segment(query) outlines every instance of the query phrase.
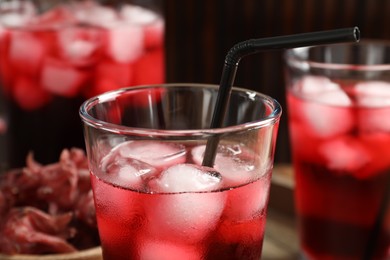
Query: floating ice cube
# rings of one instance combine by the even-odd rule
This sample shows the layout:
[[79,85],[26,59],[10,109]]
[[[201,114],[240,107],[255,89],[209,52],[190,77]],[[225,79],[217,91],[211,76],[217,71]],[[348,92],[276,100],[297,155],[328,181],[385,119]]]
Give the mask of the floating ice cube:
[[129,25],[120,25],[107,31],[108,38],[107,55],[117,62],[124,63],[129,63],[134,61],[142,55],[144,50],[144,44],[143,46],[144,38],[144,33],[141,27],[137,25],[127,24]]
[[101,31],[91,28],[67,27],[69,28],[64,28],[58,31],[58,40],[60,52],[61,56],[65,59],[69,61],[73,64],[80,65],[86,65],[91,64],[94,60],[98,58],[98,52],[103,44],[103,34]]
[[358,120],[359,130],[366,132],[390,132],[390,83],[381,81],[372,81],[366,82],[359,83],[355,85],[356,101],[358,105],[363,108],[358,110]]
[[122,19],[123,20],[127,22],[134,23],[142,25],[150,24],[156,21],[159,17],[156,13],[151,10],[144,8],[140,6],[128,4],[124,4],[126,5],[123,5],[119,13],[119,14]]
[[[151,240],[149,241],[143,241],[140,245],[139,260],[152,260],[156,259],[163,260],[198,260],[203,258],[201,248],[197,245],[189,245],[182,243],[175,243],[164,241]],[[186,242],[185,240],[181,242]]]
[[147,204],[146,212],[149,219],[154,220],[149,222],[148,231],[152,237],[164,237],[164,239],[174,240],[178,241],[183,240],[191,242],[198,242],[204,238],[214,230],[219,220],[225,204],[226,196],[225,192],[205,192],[221,189],[221,183],[220,175],[210,168],[187,164],[174,165],[160,174],[159,178],[153,180],[151,187],[158,192],[164,192],[169,194],[163,194],[158,198],[154,195]]
[[13,31],[10,37],[9,56],[10,62],[14,68],[23,73],[31,75],[35,75],[39,69],[45,55],[45,46],[43,41],[36,37],[32,33],[21,31]]
[[36,14],[36,9],[31,1],[3,1],[1,4],[1,9],[6,11],[1,13],[0,18],[0,23],[8,27],[18,27],[25,26]]
[[160,19],[151,24],[144,27],[144,31],[145,37],[144,35],[145,48],[149,49],[159,47],[163,47],[164,43],[165,25],[164,20],[160,18]]
[[[246,149],[239,145],[219,145],[217,151],[214,168],[220,172],[223,177],[224,183],[225,186],[232,185],[241,185],[257,179],[264,171],[267,165],[262,165],[263,162],[257,157],[244,150]],[[196,164],[201,165],[204,157],[205,145],[194,147],[191,152],[192,159]]]
[[57,60],[51,59],[46,59],[43,65],[41,76],[41,85],[48,91],[59,96],[70,97],[77,95],[79,91],[88,78],[88,75],[81,71],[76,69],[68,64]]
[[84,23],[89,25],[93,25],[108,28],[113,27],[117,23],[119,18],[117,13],[114,9],[100,5],[94,1],[83,1],[82,3],[77,3],[74,7],[75,16],[80,23]]
[[289,100],[289,109],[293,117],[299,118],[309,128],[320,137],[329,137],[348,132],[354,127],[354,119],[352,110],[348,108],[352,103],[352,102],[348,96],[339,86],[322,78],[318,79],[309,76],[308,79],[304,79],[301,86],[303,92],[296,95],[306,95],[304,100],[294,96],[295,95],[294,90]]
[[127,158],[131,158],[139,160],[147,163],[157,168],[165,168],[169,166],[177,164],[182,163],[186,160],[186,150],[182,145],[170,143],[166,143],[154,141],[130,141],[122,143],[113,149],[113,152],[118,153],[122,157]]
[[104,175],[100,177],[109,182],[125,188],[136,190],[143,190],[144,186],[144,181],[149,178],[153,177],[158,171],[152,166],[144,162],[136,160],[137,159],[118,157],[112,157],[110,158],[104,158],[107,160],[103,160],[101,165]]
[[191,192],[208,191],[212,191],[221,188],[221,175],[212,168],[189,164],[178,164],[170,167],[161,173],[161,175],[154,184],[155,190],[157,192]]
[[359,139],[349,136],[341,136],[325,142],[319,147],[319,153],[322,157],[326,164],[326,167],[337,172],[345,174],[352,174],[356,171],[367,165],[372,160],[371,155],[367,149],[363,145]]

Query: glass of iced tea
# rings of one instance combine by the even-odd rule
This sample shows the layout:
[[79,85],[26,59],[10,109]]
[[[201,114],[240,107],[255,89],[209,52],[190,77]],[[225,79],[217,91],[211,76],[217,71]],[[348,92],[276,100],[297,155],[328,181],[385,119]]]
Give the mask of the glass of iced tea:
[[[80,113],[83,123],[98,224],[104,259],[259,259],[261,255],[276,137],[281,111],[280,105],[272,98],[247,89],[233,88],[223,127],[210,129],[210,123],[218,92],[218,86],[198,84],[167,84],[123,89],[118,91],[109,92],[88,100],[81,106]],[[212,167],[202,165],[207,141],[211,138],[218,138],[215,160]]]
[[390,212],[389,208],[390,170],[390,42],[382,41],[363,41],[358,44],[345,44],[291,49],[286,52],[287,97],[291,146],[296,185],[295,190],[296,211],[298,219],[302,252],[306,259],[390,259]]
[[86,99],[101,93],[122,87],[144,84],[159,84],[164,82],[164,18],[160,1],[124,0],[113,1],[95,0],[71,0],[67,1],[51,0],[0,0],[0,163],[2,168],[19,167],[24,166],[27,153],[31,151],[40,163],[51,163],[56,161],[62,149],[73,147],[84,147],[82,128],[77,114],[81,103]]

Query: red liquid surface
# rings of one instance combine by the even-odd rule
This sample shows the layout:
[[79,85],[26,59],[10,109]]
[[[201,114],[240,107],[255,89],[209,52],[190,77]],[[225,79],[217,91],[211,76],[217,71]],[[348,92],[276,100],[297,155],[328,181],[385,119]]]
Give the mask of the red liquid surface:
[[[372,238],[376,239],[374,251],[371,255],[371,259],[390,259],[390,216],[389,203],[383,204],[385,196],[390,184],[390,130],[387,124],[390,117],[390,107],[385,105],[374,96],[369,100],[360,95],[360,89],[354,85],[344,86],[344,92],[337,90],[331,90],[326,94],[312,93],[311,97],[306,99],[301,98],[298,92],[302,90],[304,83],[299,83],[288,92],[289,113],[293,158],[296,181],[295,197],[300,231],[301,245],[305,255],[310,259],[363,259]],[[378,232],[373,237],[373,228],[381,207],[385,208],[385,214]],[[312,81],[321,85],[321,81]]]
[[[5,163],[7,167],[15,167],[24,166],[27,152],[32,151],[39,162],[48,163],[57,161],[61,150],[70,147],[84,147],[81,125],[77,111],[84,100],[101,93],[123,87],[146,84],[159,84],[164,82],[164,20],[156,14],[144,9],[148,14],[137,11],[129,17],[131,5],[126,6],[120,11],[96,5],[84,7],[80,3],[80,8],[59,7],[29,18],[28,22],[16,27],[6,24],[9,10],[0,10],[0,16],[4,16],[4,24],[0,24],[0,87],[1,95],[0,118],[5,118],[6,127],[0,128],[0,163]],[[23,14],[16,13],[16,17],[23,18]],[[83,8],[83,12],[75,12]]]
[[[113,173],[91,172],[99,231],[105,260],[116,259],[208,259],[260,259],[265,225],[266,207],[271,176],[269,170],[254,180],[246,184],[230,188],[231,181],[225,183],[220,190],[199,192],[178,192],[172,193],[146,192],[142,189],[137,190],[126,188],[126,181],[113,177],[108,177]],[[194,163],[185,155],[180,159],[176,156],[173,163],[162,167],[143,183],[142,187],[148,186],[148,180],[159,179],[162,169],[182,163]],[[121,171],[122,177],[127,175],[126,171]],[[221,173],[224,181],[224,174]]]

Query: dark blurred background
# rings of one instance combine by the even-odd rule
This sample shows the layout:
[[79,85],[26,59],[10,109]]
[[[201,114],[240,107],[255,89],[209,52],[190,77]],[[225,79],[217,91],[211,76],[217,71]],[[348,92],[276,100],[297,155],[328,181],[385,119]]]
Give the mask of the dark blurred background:
[[[166,24],[166,48],[167,82],[189,82],[218,84],[221,74],[225,56],[229,49],[238,42],[253,38],[262,38],[290,34],[357,26],[360,28],[362,38],[390,39],[390,0],[222,0],[164,0]],[[287,129],[287,112],[285,104],[282,51],[272,51],[246,57],[241,60],[234,85],[262,92],[275,98],[282,104],[284,110],[280,126],[275,158],[275,163],[283,163],[290,162],[289,140]]]

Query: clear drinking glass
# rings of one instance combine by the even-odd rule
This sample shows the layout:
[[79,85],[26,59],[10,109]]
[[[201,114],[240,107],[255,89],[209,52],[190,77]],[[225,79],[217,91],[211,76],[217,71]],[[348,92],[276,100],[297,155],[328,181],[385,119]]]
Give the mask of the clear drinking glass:
[[[98,224],[104,259],[260,259],[261,253],[277,130],[282,108],[274,99],[250,90],[233,88],[223,128],[209,129],[219,86],[195,84],[167,84],[123,89],[106,93],[86,101],[79,110],[83,123]],[[211,138],[218,138],[219,142],[214,167],[201,167],[206,143]]]
[[44,164],[57,161],[63,148],[84,147],[82,128],[77,114],[81,103],[86,99],[106,91],[139,84],[159,84],[164,82],[164,17],[162,13],[162,2],[157,0],[137,1],[69,0],[65,1],[53,0],[0,0],[0,164],[3,169],[24,166],[27,153],[32,151],[36,160]]
[[307,259],[390,259],[390,212],[389,207],[390,171],[390,42],[382,41],[363,41],[358,44],[347,44],[291,49],[286,52],[287,94],[289,122],[296,187],[295,192],[296,210],[298,217],[302,252]]

